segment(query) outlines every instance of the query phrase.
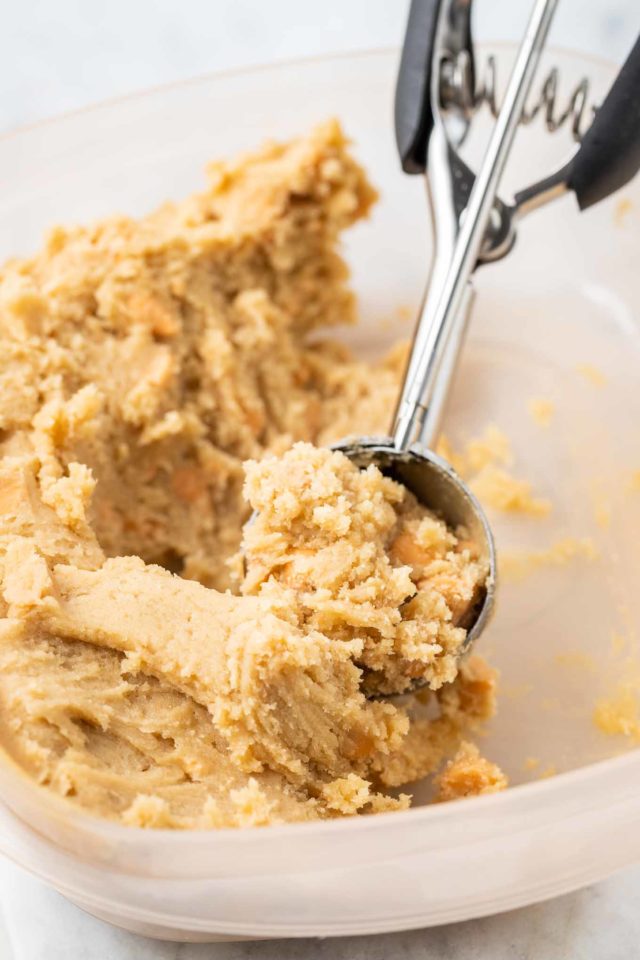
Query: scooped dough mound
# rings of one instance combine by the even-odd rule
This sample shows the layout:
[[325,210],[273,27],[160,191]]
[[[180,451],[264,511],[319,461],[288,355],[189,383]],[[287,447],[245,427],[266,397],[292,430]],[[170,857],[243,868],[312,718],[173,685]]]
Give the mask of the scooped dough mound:
[[406,488],[381,474],[376,466],[360,471],[341,453],[299,444],[282,457],[247,463],[246,497],[259,515],[246,529],[243,545],[247,568],[242,593],[267,597],[294,614],[301,628],[318,630],[335,641],[362,643],[356,662],[365,670],[365,689],[379,693],[407,691],[416,680],[426,681],[434,690],[455,678],[466,631],[460,624],[488,575],[487,564],[478,557],[473,544],[448,529],[444,522],[420,505]]
[[[31,260],[10,262],[0,272],[0,741],[6,758],[48,790],[95,814],[142,827],[232,827],[402,809],[410,798],[387,792],[436,769],[493,707],[494,676],[478,659],[456,660],[465,632],[460,620],[485,570],[461,531],[451,531],[376,469],[360,473],[343,456],[313,447],[341,434],[383,431],[397,381],[398,358],[374,367],[355,361],[339,346],[308,339],[313,330],[352,320],[353,305],[337,246],[340,231],[365,214],[375,196],[336,124],[326,124],[308,137],[212,168],[207,191],[138,221],[119,218],[88,228],[52,231],[45,249]],[[428,682],[424,692],[402,704],[367,699],[365,691],[407,684],[416,676]],[[247,494],[260,514],[245,534],[242,587],[236,578],[243,523],[251,511],[242,493],[247,458]]]

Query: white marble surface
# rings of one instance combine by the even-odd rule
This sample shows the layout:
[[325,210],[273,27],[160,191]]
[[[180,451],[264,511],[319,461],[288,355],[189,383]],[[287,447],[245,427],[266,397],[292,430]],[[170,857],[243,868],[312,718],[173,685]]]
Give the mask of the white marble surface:
[[[326,52],[396,45],[402,36],[407,0],[323,0],[322,5],[299,0],[152,0],[25,0],[4,5],[0,38],[0,131],[107,97],[217,69]],[[95,921],[11,865],[0,861],[0,960],[220,960],[300,958],[430,960],[565,960],[631,960],[640,940],[640,868],[626,872],[595,887],[548,903],[497,917],[433,930],[358,939],[209,945],[182,945],[143,940]],[[562,0],[552,33],[552,42],[621,61],[640,27],[639,0]],[[514,39],[520,34],[530,0],[476,0],[479,36],[485,39]]]

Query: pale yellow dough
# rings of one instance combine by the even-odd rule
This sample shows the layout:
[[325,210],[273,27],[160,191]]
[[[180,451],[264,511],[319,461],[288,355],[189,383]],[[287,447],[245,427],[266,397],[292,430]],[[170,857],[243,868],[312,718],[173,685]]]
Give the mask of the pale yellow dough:
[[455,679],[466,631],[461,624],[488,576],[488,564],[478,557],[473,544],[450,531],[443,522],[424,509],[404,487],[383,476],[375,467],[360,472],[343,454],[299,444],[279,460],[271,458],[247,464],[246,496],[259,514],[246,529],[243,547],[246,569],[242,592],[269,598],[306,630],[317,630],[334,641],[358,645],[354,657],[365,672],[363,688],[370,693],[404,693],[420,678],[434,690]]
[[468,796],[476,796],[498,792],[506,788],[507,780],[501,769],[481,756],[477,747],[467,742],[463,742],[452,760],[447,763],[444,769],[435,779],[436,794],[435,799],[440,802],[458,799]]
[[[234,165],[214,165],[207,192],[138,221],[119,218],[93,227],[54,231],[41,255],[7,264],[0,275],[0,732],[3,750],[36,781],[93,813],[138,826],[199,827],[244,826],[402,808],[410,799],[387,791],[436,770],[493,708],[494,675],[477,659],[458,664],[465,615],[487,570],[462,531],[451,531],[375,469],[360,474],[343,456],[298,441],[324,442],[346,433],[383,431],[397,383],[401,353],[373,368],[350,358],[343,347],[308,340],[314,330],[352,320],[353,304],[336,246],[339,232],[366,213],[375,196],[334,123],[288,145],[272,145]],[[403,705],[366,699],[364,690],[406,687],[417,677],[427,681],[427,691]],[[246,493],[259,515],[240,538],[250,507],[241,495],[248,457]]]

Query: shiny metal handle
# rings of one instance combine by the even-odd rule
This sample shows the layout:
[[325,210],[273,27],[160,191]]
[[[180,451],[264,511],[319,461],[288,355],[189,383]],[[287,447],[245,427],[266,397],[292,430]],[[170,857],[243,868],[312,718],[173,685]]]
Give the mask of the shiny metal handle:
[[440,408],[442,408],[463,338],[460,334],[452,338],[452,333],[464,326],[464,305],[469,296],[470,277],[476,265],[498,187],[558,0],[536,0],[509,82],[502,108],[495,124],[481,168],[470,195],[453,249],[450,265],[442,282],[431,286],[418,323],[419,334],[423,323],[429,324],[425,336],[415,336],[414,349],[419,351],[417,359],[411,357],[392,433],[394,445],[398,450],[407,450],[417,439],[429,446],[435,441],[438,425],[428,413],[437,387]]

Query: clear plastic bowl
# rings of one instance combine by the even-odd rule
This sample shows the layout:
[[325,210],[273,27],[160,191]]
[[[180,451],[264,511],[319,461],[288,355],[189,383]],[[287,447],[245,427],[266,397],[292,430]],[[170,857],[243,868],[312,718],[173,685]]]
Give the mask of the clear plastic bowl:
[[[479,646],[502,671],[500,711],[487,730],[482,749],[508,771],[514,786],[503,794],[438,806],[424,805],[427,788],[416,787],[414,810],[375,817],[241,831],[182,832],[142,831],[99,821],[31,785],[9,763],[0,764],[0,850],[88,911],[132,931],[174,939],[322,936],[381,932],[462,920],[532,903],[590,883],[640,858],[640,754],[625,737],[606,737],[592,723],[593,705],[625,679],[636,697],[640,682],[637,654],[640,494],[630,491],[631,471],[640,469],[639,329],[634,310],[640,284],[637,264],[639,184],[582,216],[569,196],[524,222],[516,249],[505,261],[480,271],[472,330],[448,415],[447,431],[455,441],[475,434],[493,420],[511,436],[517,457],[515,469],[555,504],[549,519],[493,517],[500,546],[543,549],[564,536],[593,537],[601,557],[532,573],[519,583],[502,583],[498,614]],[[383,196],[371,220],[353,229],[345,244],[361,303],[362,325],[344,334],[361,353],[378,351],[409,332],[427,275],[430,237],[421,180],[400,175],[392,137],[391,104],[398,55],[379,52],[301,62],[206,78],[110,103],[12,134],[0,140],[0,257],[34,251],[47,227],[119,212],[138,213],[199,187],[206,161],[252,147],[265,138],[294,136],[328,115],[339,115]],[[509,180],[518,187],[543,174],[571,147],[566,130],[550,137],[538,123],[520,134]],[[547,58],[561,67],[564,90],[584,73],[590,75],[595,103],[612,80],[612,67],[556,52]],[[532,422],[526,402],[537,395],[555,401],[557,414],[547,430]],[[578,370],[578,364],[597,365],[608,382],[599,386]],[[469,148],[476,151],[489,125],[482,122]],[[503,78],[513,51],[497,51]]]

